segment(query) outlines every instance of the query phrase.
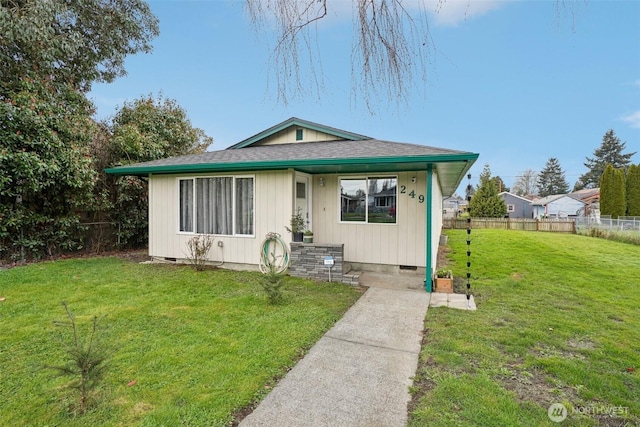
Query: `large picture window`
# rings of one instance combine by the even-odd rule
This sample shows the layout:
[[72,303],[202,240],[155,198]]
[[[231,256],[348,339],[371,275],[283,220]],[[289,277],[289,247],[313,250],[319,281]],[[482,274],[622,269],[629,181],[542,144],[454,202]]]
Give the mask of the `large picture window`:
[[193,232],[201,234],[234,235],[253,235],[254,219],[254,179],[250,177],[208,177],[198,178],[180,179],[179,184],[180,213],[179,226],[180,232]]
[[340,179],[340,221],[345,222],[378,223],[396,223],[397,177],[360,177],[358,178],[346,178]]

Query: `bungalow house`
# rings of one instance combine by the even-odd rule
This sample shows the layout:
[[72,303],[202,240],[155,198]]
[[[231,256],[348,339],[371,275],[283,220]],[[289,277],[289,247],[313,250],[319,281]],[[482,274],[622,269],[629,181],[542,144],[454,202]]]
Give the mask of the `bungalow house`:
[[507,207],[507,212],[506,217],[511,218],[525,218],[529,219],[533,218],[533,211],[532,204],[531,200],[525,198],[508,192],[502,192],[498,194],[504,201]]
[[560,194],[556,195],[551,195],[543,198],[537,199],[532,202],[533,210],[533,215],[535,219],[541,219],[545,218],[554,219],[561,219],[574,218],[580,216],[580,213],[583,212],[585,203],[582,201],[575,198],[568,194]]
[[435,269],[438,244],[442,226],[442,199],[454,192],[479,155],[475,153],[386,141],[296,118],[291,118],[223,150],[176,157],[106,169],[109,174],[149,177],[149,255],[160,259],[185,260],[188,239],[200,234],[214,235],[217,243],[209,254],[210,260],[229,268],[258,268],[264,237],[273,232],[282,234],[282,239],[288,246],[292,237],[285,230],[293,213],[300,210],[317,243],[336,244],[342,246],[344,261],[362,270],[382,266],[390,269],[411,268],[423,271],[428,290]]

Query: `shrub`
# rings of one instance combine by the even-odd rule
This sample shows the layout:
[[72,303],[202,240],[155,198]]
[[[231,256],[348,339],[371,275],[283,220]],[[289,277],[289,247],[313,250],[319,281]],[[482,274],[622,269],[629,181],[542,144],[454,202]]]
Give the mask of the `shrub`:
[[187,260],[192,264],[197,271],[202,271],[206,265],[208,253],[213,245],[216,237],[209,235],[199,235],[191,238],[187,243],[188,252],[186,255]]

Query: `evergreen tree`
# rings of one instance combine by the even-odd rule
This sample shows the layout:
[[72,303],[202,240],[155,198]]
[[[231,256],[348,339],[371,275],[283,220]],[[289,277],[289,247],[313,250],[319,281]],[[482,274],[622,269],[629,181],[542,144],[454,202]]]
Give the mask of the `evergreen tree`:
[[614,201],[612,215],[613,218],[617,218],[621,216],[625,216],[627,204],[626,199],[626,192],[625,177],[624,170],[620,169],[615,169],[614,174]]
[[585,188],[585,184],[580,180],[582,179],[578,179],[574,185],[573,190],[571,191],[576,192]]
[[601,215],[609,215],[612,210],[612,200],[611,196],[613,192],[613,172],[614,170],[613,166],[609,164],[605,168],[602,174],[599,182],[600,192],[600,198],[599,202]]
[[625,186],[624,172],[620,169],[616,169],[612,165],[608,164],[605,168],[601,177],[600,184],[600,209],[601,215],[609,215],[613,218],[617,218],[620,216],[624,216],[626,209]]
[[544,168],[538,176],[537,184],[538,186],[538,195],[541,197],[545,197],[550,195],[567,193],[569,190],[569,185],[565,177],[565,173],[562,169],[557,158],[549,158]]
[[632,157],[636,152],[624,154],[622,153],[626,147],[626,142],[622,142],[615,134],[614,129],[609,129],[602,138],[602,143],[600,147],[594,150],[593,158],[587,157],[584,165],[589,170],[578,179],[583,188],[595,188],[600,182],[600,178],[607,164],[611,164],[614,169],[626,169],[629,165]]
[[469,206],[471,216],[476,217],[484,217],[488,218],[497,217],[503,217],[507,212],[507,208],[504,200],[499,196],[495,180],[491,178],[491,172],[488,164],[485,164],[483,171],[480,175],[480,182],[470,201]]
[[636,165],[632,164],[627,170],[626,185],[627,213],[628,216],[640,216],[640,164]]
[[151,42],[159,33],[158,21],[147,4],[141,0],[30,1],[22,0],[1,0],[0,5],[0,74],[3,83],[24,79],[43,80],[52,86],[70,86],[84,93],[89,91],[93,82],[111,82],[117,77],[126,75],[124,64],[126,57],[141,52],[151,52]]
[[[112,137],[110,141],[109,152],[111,165],[121,165],[154,160],[178,155],[202,153],[214,141],[203,130],[193,127],[185,111],[176,101],[159,96],[157,100],[150,95],[126,103],[116,114],[111,127]],[[146,245],[148,241],[148,185],[146,180],[132,176],[106,177],[113,204],[110,220],[119,224],[119,238],[122,246],[135,247]]]
[[92,202],[91,193],[94,176],[87,148],[91,140],[94,124],[90,119],[91,105],[82,94],[70,87],[59,86],[54,90],[50,84],[34,80],[25,79],[12,85],[12,90],[0,90],[0,103],[0,258],[26,259],[37,258],[56,254],[62,250],[77,250],[82,244],[79,211]]
[[506,186],[506,185],[500,176],[495,176],[497,177],[491,178],[494,180],[498,193],[503,192],[510,192],[510,188]]
[[92,119],[93,107],[86,95],[94,81],[109,82],[125,74],[124,61],[128,55],[151,50],[151,41],[158,33],[158,22],[147,4],[140,0],[105,1],[101,0],[72,1],[0,0],[0,258],[20,259],[37,258],[79,248],[83,244],[79,214],[95,203],[92,194],[96,174],[88,150],[98,129]]

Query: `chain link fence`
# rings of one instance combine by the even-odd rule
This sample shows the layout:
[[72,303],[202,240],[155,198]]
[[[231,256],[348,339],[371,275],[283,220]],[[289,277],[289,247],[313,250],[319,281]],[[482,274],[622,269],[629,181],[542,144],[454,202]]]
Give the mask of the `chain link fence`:
[[576,218],[576,232],[579,234],[589,235],[601,237],[614,236],[632,241],[640,240],[640,217],[619,217],[615,219],[610,216],[601,215],[599,218],[585,217]]

